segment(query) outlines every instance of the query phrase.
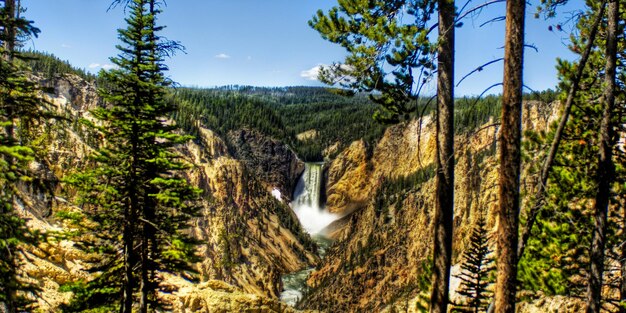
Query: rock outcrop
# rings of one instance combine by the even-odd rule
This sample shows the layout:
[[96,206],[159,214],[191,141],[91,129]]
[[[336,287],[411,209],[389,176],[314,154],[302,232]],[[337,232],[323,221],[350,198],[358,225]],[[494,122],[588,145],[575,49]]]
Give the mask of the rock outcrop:
[[260,179],[269,190],[276,188],[281,192],[282,198],[286,201],[291,201],[291,196],[298,178],[304,170],[304,164],[289,147],[282,143],[266,136],[255,130],[242,129],[229,132],[227,137],[234,151],[233,156],[246,164],[247,168],[251,169],[256,177]]
[[[286,145],[255,132],[242,130],[235,136],[243,141],[234,141],[235,153],[231,154],[225,141],[210,130],[200,126],[198,139],[179,148],[180,155],[193,166],[186,174],[192,184],[203,190],[201,215],[189,231],[202,242],[199,251],[202,261],[196,265],[201,275],[201,284],[193,284],[178,277],[169,277],[167,283],[180,289],[179,297],[171,298],[172,303],[179,303],[180,312],[237,312],[243,308],[254,310],[259,302],[262,308],[260,312],[273,312],[285,307],[279,305],[277,298],[282,287],[280,278],[284,273],[314,266],[318,261],[315,244],[302,229],[297,219],[285,202],[272,197],[270,186],[278,188],[286,195],[290,194],[303,165]],[[36,201],[49,194],[32,186],[25,186],[23,199],[27,199],[22,211],[30,226],[45,232],[65,230],[66,225],[54,218],[55,212],[69,208],[79,210],[73,204],[75,193],[62,183],[63,179],[75,171],[90,165],[87,157],[102,140],[82,124],[79,119],[92,120],[89,110],[104,105],[97,95],[95,85],[71,74],[41,82],[53,92],[43,95],[51,104],[52,110],[62,118],[43,123],[36,136],[40,136],[42,161],[32,165],[41,181],[53,181],[54,201]],[[55,311],[59,305],[71,299],[71,293],[58,291],[61,285],[81,279],[91,279],[82,266],[89,256],[76,249],[70,240],[48,242],[28,253],[26,272],[44,291],[39,307],[45,312]],[[230,310],[223,310],[228,303],[239,303]],[[246,159],[237,156],[245,153],[250,153]]]
[[[326,309],[330,312],[369,312],[403,310],[427,299],[427,290],[419,290],[431,254],[434,198],[434,170],[435,142],[434,123],[426,116],[422,119],[390,127],[368,157],[362,142],[356,142],[340,153],[328,167],[327,195],[329,208],[348,215],[331,225],[329,233],[336,240],[323,261],[311,275],[308,282],[312,290],[305,298],[302,307]],[[453,262],[459,262],[476,220],[481,216],[486,218],[488,229],[495,231],[497,196],[497,124],[490,121],[474,132],[459,134],[455,137],[456,155],[454,238]],[[544,131],[556,116],[557,105],[548,106],[538,102],[529,102],[525,104],[524,128]],[[533,186],[532,176],[526,175],[524,180],[526,191]]]

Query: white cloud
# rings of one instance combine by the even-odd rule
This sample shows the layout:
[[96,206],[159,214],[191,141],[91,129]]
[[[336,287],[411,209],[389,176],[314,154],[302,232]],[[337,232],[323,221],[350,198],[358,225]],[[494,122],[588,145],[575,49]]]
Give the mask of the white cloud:
[[105,70],[109,70],[117,67],[117,66],[113,64],[108,64],[92,63],[88,65],[89,70],[90,69],[96,69],[101,68]]
[[227,54],[223,53],[221,53],[216,55],[215,54],[215,58],[222,59],[227,59],[231,58],[231,56]]
[[72,48],[72,46],[64,43],[60,45],[62,46],[60,47],[65,48]]
[[321,68],[327,65],[321,64],[319,64],[314,67],[310,69],[302,71],[301,70],[300,76],[308,80],[312,80],[313,81],[318,80],[318,78],[320,71]]
[[[323,69],[330,70],[331,72],[331,77],[335,83],[345,83],[347,84],[352,83],[356,80],[349,74],[354,72],[354,68],[348,65],[342,64],[326,65],[328,64],[319,64],[314,67],[310,69],[302,71],[300,74],[301,77],[311,81],[319,80],[320,71]],[[344,76],[336,76],[332,70],[337,70],[337,68],[341,70],[339,74]]]

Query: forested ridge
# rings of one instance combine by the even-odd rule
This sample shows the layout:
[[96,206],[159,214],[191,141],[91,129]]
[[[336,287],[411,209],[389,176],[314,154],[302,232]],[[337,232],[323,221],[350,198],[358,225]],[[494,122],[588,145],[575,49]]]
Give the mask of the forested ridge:
[[[124,7],[125,25],[118,30],[118,54],[110,59],[114,66],[95,74],[45,52],[24,50],[24,42],[40,33],[17,0],[0,0],[0,312],[36,312],[43,302],[44,278],[29,276],[34,259],[52,260],[49,267],[63,272],[54,291],[71,296],[55,304],[63,312],[158,312],[193,304],[175,299],[180,286],[193,287],[195,309],[232,308],[233,299],[221,298],[217,303],[202,302],[203,291],[245,292],[257,310],[283,311],[281,275],[310,266],[306,289],[296,308],[344,312],[485,312],[510,313],[559,300],[559,310],[626,313],[626,158],[624,147],[626,116],[626,4],[617,0],[589,0],[573,18],[569,47],[577,59],[557,61],[559,86],[555,90],[529,91],[524,81],[526,0],[506,0],[503,57],[474,69],[503,64],[502,95],[458,96],[457,87],[455,31],[464,26],[462,19],[475,10],[452,0],[414,1],[338,1],[336,8],[316,13],[308,23],[323,39],[347,49],[344,61],[320,68],[319,79],[330,86],[261,87],[237,85],[209,88],[180,86],[169,78],[167,60],[183,49],[179,42],[164,38],[158,17],[167,7],[164,0],[113,0],[111,8]],[[323,258],[315,254],[318,246],[302,228],[288,202],[304,162],[325,162],[319,181],[338,220],[327,228],[334,241]],[[53,85],[70,76],[63,83],[86,83],[94,101],[72,107],[71,92],[55,98]],[[541,0],[536,14],[552,18],[564,0]],[[67,257],[80,265],[81,277],[61,266]],[[60,149],[55,140],[80,147],[80,152]],[[436,95],[425,95],[428,84],[436,84]],[[46,232],[32,225],[39,222],[51,227]],[[61,164],[82,164],[61,170]]]
[[[198,124],[224,135],[230,131],[245,128],[255,129],[284,142],[291,146],[304,161],[322,161],[325,156],[332,157],[333,153],[323,155],[323,151],[337,143],[334,150],[335,154],[354,141],[362,138],[370,148],[381,138],[389,124],[373,119],[379,108],[367,93],[350,93],[345,90],[323,87],[296,86],[290,87],[262,87],[233,85],[211,88],[204,88],[179,86],[170,88],[167,99],[179,108],[173,114],[173,118],[191,135],[197,135]],[[495,124],[499,119],[498,113],[501,108],[501,95],[486,95],[481,97],[462,97],[455,99],[456,132],[462,133],[474,130],[491,119]],[[48,53],[35,51],[27,51],[28,63],[33,72],[47,79],[66,74],[73,74],[87,80],[102,83],[99,75],[89,73],[74,67],[68,61],[63,61]],[[524,98],[529,101],[538,101],[549,103],[557,100],[557,92],[550,90],[524,93]],[[434,103],[425,98],[419,101],[423,104],[410,114],[410,118],[432,114]],[[314,138],[298,140],[296,135],[313,130],[317,132]]]

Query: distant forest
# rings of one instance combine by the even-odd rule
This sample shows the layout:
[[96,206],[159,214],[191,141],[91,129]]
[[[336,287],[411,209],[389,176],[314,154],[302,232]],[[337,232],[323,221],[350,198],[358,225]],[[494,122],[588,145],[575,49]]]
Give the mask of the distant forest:
[[[363,139],[370,151],[383,134],[388,125],[373,118],[374,114],[381,107],[372,101],[367,93],[348,94],[336,88],[299,86],[291,87],[262,87],[231,85],[216,88],[172,87],[166,99],[177,106],[173,117],[181,127],[194,136],[198,134],[198,122],[221,135],[226,135],[229,131],[245,128],[257,130],[289,145],[302,160],[312,162],[324,161],[324,157],[332,157],[355,140]],[[465,97],[457,98],[455,108],[455,129],[459,134],[469,131],[491,120],[498,121],[501,108],[501,95],[487,95],[480,97]],[[74,67],[69,63],[47,53],[34,51],[27,51],[29,65],[33,71],[44,78],[51,78],[58,75],[73,74],[97,84],[103,83],[99,76]],[[549,90],[539,92],[530,92],[525,94],[525,100],[536,100],[549,103],[557,99],[557,92]],[[430,114],[434,109],[434,102],[423,98],[420,102],[427,106],[419,108],[408,116],[409,119],[421,114]],[[309,131],[315,131],[315,136],[299,140],[297,135]],[[324,156],[324,150],[336,144],[335,148]]]

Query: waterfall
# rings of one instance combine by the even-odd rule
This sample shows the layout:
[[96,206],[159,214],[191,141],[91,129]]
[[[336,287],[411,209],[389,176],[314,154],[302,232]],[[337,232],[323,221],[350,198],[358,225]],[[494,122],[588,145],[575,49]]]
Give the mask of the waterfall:
[[[327,226],[338,218],[339,216],[329,213],[321,202],[321,188],[323,188],[322,169],[322,163],[305,163],[305,169],[297,184],[293,197],[293,200],[290,205],[304,228],[318,244],[320,256],[324,253],[330,244],[329,240],[319,233]],[[306,281],[313,268],[309,268],[298,272],[287,274],[282,277],[283,291],[280,296],[280,300],[292,306],[294,306],[303,295],[302,291],[306,288]]]
[[291,206],[306,231],[313,235],[317,234],[339,217],[326,211],[321,202],[322,174],[322,164],[318,163],[306,163],[304,171],[297,184],[292,201]]

